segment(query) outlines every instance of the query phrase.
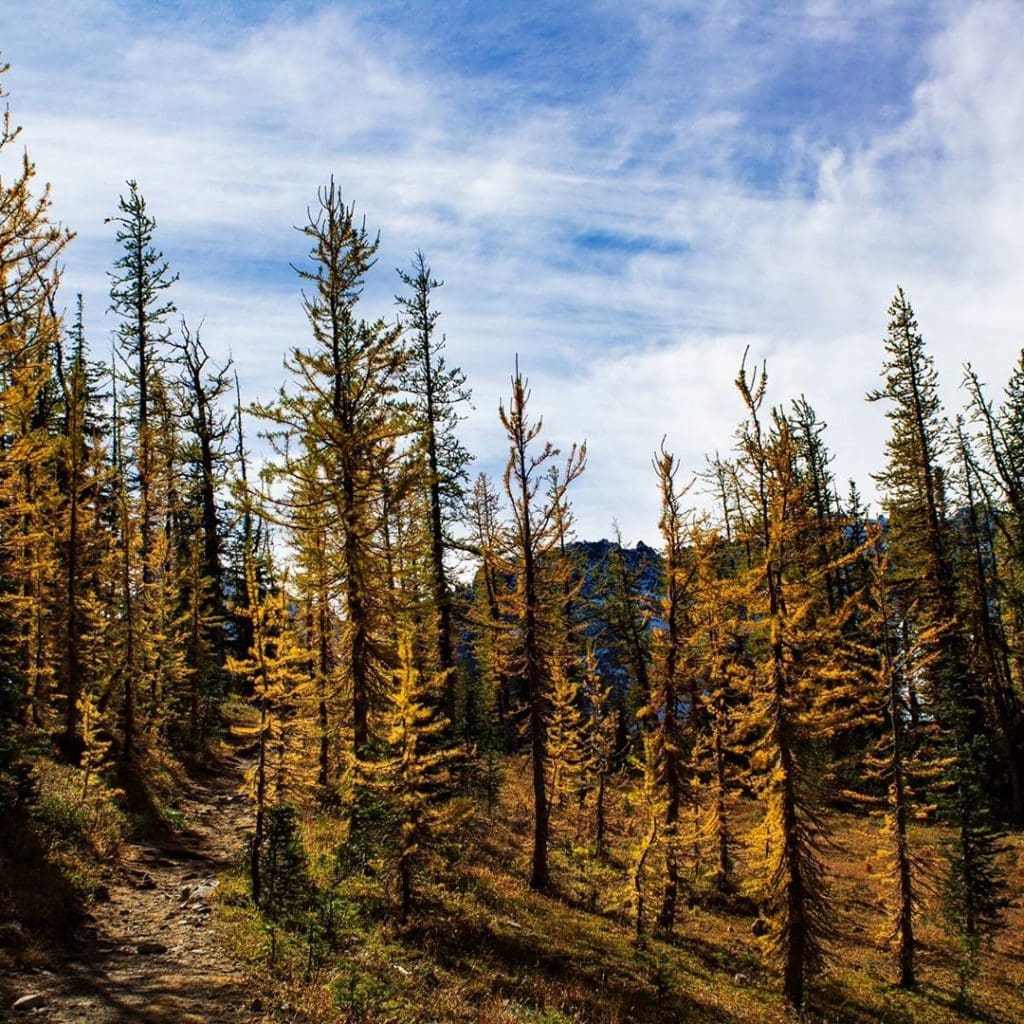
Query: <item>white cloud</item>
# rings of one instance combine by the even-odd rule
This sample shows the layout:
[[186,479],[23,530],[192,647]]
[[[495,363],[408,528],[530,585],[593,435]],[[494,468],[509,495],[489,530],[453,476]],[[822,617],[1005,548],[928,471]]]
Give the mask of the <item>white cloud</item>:
[[[282,9],[255,27],[224,26],[188,18],[154,26],[128,18],[129,5],[16,3],[21,17],[5,42],[13,107],[63,218],[81,233],[69,257],[68,285],[87,291],[93,337],[103,339],[104,273],[115,253],[103,217],[112,211],[125,177],[137,176],[160,224],[160,243],[182,274],[177,303],[192,321],[206,315],[205,337],[213,348],[233,350],[248,391],[265,395],[280,379],[280,353],[306,339],[296,280],[288,265],[304,258],[303,240],[291,229],[331,172],[384,239],[379,267],[365,292],[368,310],[388,312],[397,281],[389,272],[420,246],[447,285],[438,295],[452,360],[467,369],[477,399],[465,436],[485,467],[497,469],[503,450],[496,414],[517,350],[534,386],[534,409],[560,444],[587,436],[591,463],[576,496],[580,535],[599,537],[616,516],[628,538],[653,539],[658,515],[649,458],[665,433],[685,465],[699,470],[708,448],[727,450],[741,409],[732,384],[744,346],[767,358],[774,401],[805,393],[829,424],[840,476],[855,474],[864,489],[882,460],[883,410],[862,400],[877,378],[887,302],[900,282],[913,301],[953,405],[961,362],[969,356],[991,382],[1004,380],[1022,341],[1024,262],[1019,243],[1024,222],[1024,88],[1017,51],[1024,15],[1013,2],[942,6],[921,34],[923,76],[900,119],[869,116],[845,142],[819,136],[814,125],[784,125],[790,149],[776,157],[779,182],[757,189],[738,175],[735,161],[755,149],[750,103],[806,40],[852,47],[864,24],[884,24],[888,3],[859,8],[855,18],[829,0],[808,0],[805,16],[777,15],[763,34],[745,34],[746,4],[694,5],[683,25],[675,3],[639,6],[636,62],[620,89],[573,104],[530,105],[501,78],[434,69],[397,24],[379,39],[367,18],[334,10],[299,18]],[[595,249],[577,241],[585,234],[658,241],[659,247]]]

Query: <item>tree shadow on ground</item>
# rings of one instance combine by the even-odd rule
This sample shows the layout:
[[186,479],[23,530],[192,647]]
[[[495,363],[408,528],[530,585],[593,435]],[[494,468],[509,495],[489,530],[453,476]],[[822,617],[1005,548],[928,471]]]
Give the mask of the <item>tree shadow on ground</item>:
[[51,861],[40,837],[29,821],[14,819],[0,837],[0,990],[8,1006],[15,993],[12,971],[42,964],[51,965],[70,955],[76,935],[80,939],[89,916],[81,895],[59,866]]
[[539,935],[527,929],[513,931],[499,930],[481,921],[456,918],[414,925],[403,930],[402,940],[425,953],[442,968],[476,983],[485,978],[493,995],[532,1002],[553,990],[567,993],[560,1010],[581,1013],[583,1018],[649,1022],[684,1021],[696,1024],[729,1024],[734,1018],[718,1006],[678,995],[667,978],[659,976],[656,956],[645,962],[633,954],[626,963],[616,963],[612,957],[594,955],[595,950],[560,945],[553,935]]

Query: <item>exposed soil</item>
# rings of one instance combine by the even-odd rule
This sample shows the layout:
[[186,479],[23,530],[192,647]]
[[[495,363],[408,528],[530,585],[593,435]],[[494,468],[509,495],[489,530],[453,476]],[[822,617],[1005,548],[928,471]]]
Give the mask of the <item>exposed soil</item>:
[[37,971],[14,979],[19,996],[36,995],[38,1005],[18,1011],[3,1006],[0,1019],[42,1020],[58,1024],[250,1024],[267,1019],[254,1008],[254,994],[238,964],[222,946],[211,920],[210,900],[218,884],[218,876],[238,852],[247,823],[245,800],[239,795],[244,764],[235,757],[218,764],[216,772],[193,774],[179,804],[188,825],[160,840],[128,844],[106,887],[110,898],[94,904],[85,926],[68,939],[68,960],[49,971]]

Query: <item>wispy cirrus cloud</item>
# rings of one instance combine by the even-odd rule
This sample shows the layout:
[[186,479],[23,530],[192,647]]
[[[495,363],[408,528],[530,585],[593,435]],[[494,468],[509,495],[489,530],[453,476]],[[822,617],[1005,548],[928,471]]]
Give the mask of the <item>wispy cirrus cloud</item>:
[[908,288],[954,403],[960,363],[969,356],[989,380],[1003,380],[1022,341],[1024,97],[1017,46],[1024,15],[1014,3],[861,4],[856,10],[825,0],[789,5],[639,3],[552,10],[550,5],[406,4],[135,4],[114,0],[60,4],[14,2],[17,17],[4,33],[13,105],[43,176],[53,181],[58,212],[80,234],[68,264],[68,285],[86,292],[92,337],[105,340],[105,272],[114,255],[107,216],[126,177],[137,177],[160,223],[161,244],[182,275],[177,304],[192,320],[204,316],[210,346],[233,352],[251,395],[267,395],[280,380],[282,352],[307,338],[292,263],[303,260],[303,239],[292,229],[331,173],[382,234],[381,258],[364,296],[369,311],[389,313],[397,281],[390,272],[420,246],[446,284],[438,297],[452,358],[471,376],[477,405],[464,430],[484,469],[496,470],[504,450],[494,411],[518,351],[551,434],[562,442],[588,437],[592,463],[576,497],[580,534],[599,537],[616,516],[628,539],[653,538],[658,517],[649,457],[664,434],[686,464],[698,470],[709,447],[728,448],[739,409],[731,384],[744,348],[767,359],[777,401],[805,393],[830,424],[838,471],[862,482],[880,466],[884,419],[862,396],[877,381],[886,305],[898,282]]

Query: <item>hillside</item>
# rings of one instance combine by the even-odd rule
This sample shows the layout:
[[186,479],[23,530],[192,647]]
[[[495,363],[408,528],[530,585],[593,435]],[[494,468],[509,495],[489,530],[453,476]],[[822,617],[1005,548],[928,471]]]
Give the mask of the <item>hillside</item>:
[[[329,891],[334,924],[330,940],[300,928],[278,932],[272,967],[266,926],[246,907],[241,879],[223,888],[221,914],[230,943],[279,1004],[288,1003],[308,1021],[460,1021],[493,1024],[624,1024],[628,1022],[693,1022],[747,1024],[801,1020],[818,1024],[948,1024],[971,1021],[1016,1024],[1024,1018],[1024,916],[1018,903],[984,960],[970,1009],[956,1009],[958,950],[932,898],[921,909],[920,988],[906,993],[893,987],[892,950],[885,945],[885,916],[878,900],[884,885],[877,821],[849,813],[829,812],[828,827],[836,845],[827,855],[835,934],[831,968],[813,984],[804,1015],[794,1015],[780,996],[777,975],[764,960],[764,941],[754,936],[757,906],[745,896],[718,897],[705,878],[687,876],[687,898],[672,937],[651,934],[639,945],[634,938],[630,868],[637,837],[627,823],[635,790],[617,784],[611,812],[611,841],[607,859],[594,856],[592,800],[579,812],[564,805],[556,815],[552,893],[540,895],[526,887],[530,858],[529,770],[525,760],[503,762],[500,798],[492,815],[480,814],[464,854],[423,882],[417,913],[402,926],[390,877],[372,871],[331,886],[338,833],[330,819],[312,819],[304,835],[314,882]],[[912,835],[917,856],[933,864],[946,833],[939,827],[918,826]],[[1005,855],[1015,892],[1024,889],[1024,840],[1018,834]],[[749,826],[757,819],[755,805],[740,801],[733,810]]]
[[[43,920],[11,942],[10,923],[1,953],[4,1005],[31,994],[41,998],[29,1018],[65,1024],[219,1024],[223,1021],[291,1022],[295,1024],[454,1021],[488,1024],[611,1024],[666,1021],[749,1024],[792,1021],[755,934],[756,906],[741,894],[722,899],[701,878],[687,880],[688,899],[673,934],[634,941],[629,875],[634,837],[627,828],[629,789],[617,781],[610,811],[610,847],[606,860],[594,856],[592,803],[559,810],[553,853],[555,884],[551,894],[531,893],[525,883],[529,862],[528,766],[520,759],[502,761],[500,796],[491,814],[479,813],[466,852],[424,880],[415,914],[401,925],[390,879],[373,871],[337,882],[335,851],[340,839],[334,819],[313,815],[303,830],[313,892],[330,907],[330,929],[317,914],[275,927],[251,910],[238,857],[254,811],[240,794],[239,761],[231,758],[195,775],[182,794],[177,822],[157,841],[127,842],[101,868],[104,881],[80,904],[80,919],[62,935],[47,935]],[[1018,905],[986,954],[970,1010],[957,1010],[956,948],[931,898],[922,910],[919,989],[910,993],[894,989],[879,900],[882,868],[876,822],[850,813],[830,812],[828,826],[837,846],[828,853],[829,883],[837,910],[832,966],[814,985],[802,1021],[835,1024],[950,1024],[971,1021],[1016,1024],[1024,1018],[1024,914]],[[918,857],[933,861],[945,831],[922,824],[912,835]],[[1009,842],[1006,857],[1014,892],[1024,889],[1024,841],[1018,834]],[[748,825],[757,818],[754,805],[740,801],[734,811]]]

